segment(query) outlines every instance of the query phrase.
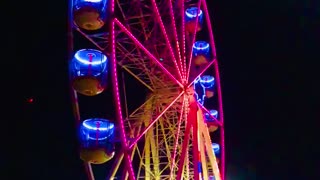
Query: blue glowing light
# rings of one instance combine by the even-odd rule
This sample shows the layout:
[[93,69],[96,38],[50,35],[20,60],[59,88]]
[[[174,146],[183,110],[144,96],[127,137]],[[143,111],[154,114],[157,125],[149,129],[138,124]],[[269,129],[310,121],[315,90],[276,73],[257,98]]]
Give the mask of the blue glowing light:
[[107,61],[107,57],[100,51],[92,49],[84,49],[77,51],[74,56],[75,59],[81,63],[87,65],[100,65],[106,62]]
[[205,88],[203,87],[202,86],[200,82],[200,78],[199,77],[194,81],[194,85],[193,83],[195,93],[194,93],[198,103],[201,103],[199,104],[203,105],[205,97]]
[[88,7],[93,8],[99,12],[100,14],[100,18],[104,18],[106,13],[105,14],[106,7],[108,3],[108,0],[75,0],[73,1],[74,9],[77,10],[78,10],[82,8]]
[[216,143],[212,143],[212,148],[215,154],[219,154],[220,150],[220,145]]
[[[216,110],[211,109],[213,110],[209,110],[209,113],[205,113],[205,117],[206,121],[214,121],[214,120],[211,116],[212,116],[217,119],[218,117],[218,111]],[[210,115],[209,114],[210,112]]]
[[74,57],[71,63],[70,69],[73,76],[76,77],[83,76],[87,76],[96,77],[101,76],[101,78],[105,78],[106,77],[107,69],[108,58],[100,51],[92,49],[81,49],[74,54]]
[[97,144],[103,145],[109,141],[112,141],[114,136],[114,132],[115,128],[114,123],[110,122],[109,120],[97,118],[92,118],[94,119],[88,119],[82,122],[81,126],[80,127],[80,139],[85,146],[90,146],[94,145],[95,146],[97,141],[101,141]]
[[109,120],[99,119],[90,119],[83,121],[82,125],[87,129],[89,130],[98,131],[107,131],[114,128],[114,124],[108,121]]
[[205,41],[196,41],[193,45],[193,55],[195,56],[204,55],[202,56],[207,56],[209,55],[210,47],[209,43],[208,43]]
[[215,78],[213,76],[207,75],[203,75],[205,76],[201,76],[200,79],[200,84],[205,88],[212,88],[214,86],[215,82]]
[[198,7],[191,7],[187,9],[186,9],[185,13],[187,17],[191,19],[195,19],[197,17],[197,13],[200,19],[203,15],[203,14],[202,10],[197,8]]
[[193,85],[194,87],[195,92],[195,96],[198,102],[202,105],[203,105],[205,97],[206,97],[206,91],[208,90],[212,90],[212,89],[214,86],[214,77],[209,75],[205,75],[200,77],[199,77],[195,80]]
[[196,50],[200,50],[207,51],[209,50],[209,45],[210,47],[209,43],[208,43],[204,41],[197,41],[193,44],[193,48]]

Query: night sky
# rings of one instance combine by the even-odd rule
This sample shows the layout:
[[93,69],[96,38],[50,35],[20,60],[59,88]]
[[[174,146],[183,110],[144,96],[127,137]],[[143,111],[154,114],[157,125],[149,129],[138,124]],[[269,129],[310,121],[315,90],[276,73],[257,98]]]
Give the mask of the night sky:
[[[297,0],[283,1],[255,1],[217,0],[209,2],[220,68],[223,92],[226,137],[227,173],[231,180],[248,180],[317,179],[309,173],[313,168],[319,170],[319,164],[315,164],[319,156],[310,155],[316,152],[312,147],[313,141],[311,137],[319,136],[312,131],[314,117],[311,113],[318,107],[316,90],[319,77],[315,62],[319,60],[315,51],[319,44],[319,23],[320,3],[312,0],[302,2]],[[15,121],[4,132],[9,132],[8,145],[0,161],[6,162],[3,180],[8,180],[20,178],[26,180],[85,180],[86,176],[77,152],[77,139],[69,92],[67,57],[67,3],[55,1],[43,1],[42,5],[25,2],[13,10],[14,16],[6,27],[16,27],[3,38],[11,40],[6,47],[13,47],[14,57],[19,61],[14,61],[14,67],[11,71],[18,75],[14,76],[14,93],[22,106],[22,114],[12,110]],[[26,102],[31,96],[33,103]]]

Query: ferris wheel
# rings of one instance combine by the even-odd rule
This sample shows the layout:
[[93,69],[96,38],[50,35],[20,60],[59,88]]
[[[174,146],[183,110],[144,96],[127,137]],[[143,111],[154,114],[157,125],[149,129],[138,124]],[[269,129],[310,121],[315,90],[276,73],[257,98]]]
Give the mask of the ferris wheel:
[[[225,179],[224,127],[221,89],[218,64],[212,28],[206,0],[69,0],[69,55],[70,83],[74,114],[79,129],[80,157],[84,162],[85,167],[89,180],[95,180],[95,171],[101,167],[105,167],[105,175],[102,179],[138,179],[157,180],[170,179],[221,180]],[[104,101],[110,108],[92,108],[91,110],[104,111],[99,113],[86,112],[84,116],[80,108],[90,101],[90,107],[99,104],[94,101]],[[112,99],[104,100],[104,94]],[[140,85],[132,85],[133,81]],[[83,43],[85,40],[91,43]]]

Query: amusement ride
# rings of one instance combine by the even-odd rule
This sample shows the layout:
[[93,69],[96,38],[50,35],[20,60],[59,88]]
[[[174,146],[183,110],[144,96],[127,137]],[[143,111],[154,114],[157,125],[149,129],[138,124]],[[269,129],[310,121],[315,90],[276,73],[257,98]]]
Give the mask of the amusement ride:
[[224,127],[222,99],[218,62],[210,17],[206,0],[69,0],[69,27],[68,31],[70,87],[74,113],[79,135],[79,155],[84,164],[88,180],[95,180],[97,172],[101,173],[101,167],[105,167],[103,174],[104,180],[119,179],[174,180],[178,179],[195,180],[225,180],[225,162]]

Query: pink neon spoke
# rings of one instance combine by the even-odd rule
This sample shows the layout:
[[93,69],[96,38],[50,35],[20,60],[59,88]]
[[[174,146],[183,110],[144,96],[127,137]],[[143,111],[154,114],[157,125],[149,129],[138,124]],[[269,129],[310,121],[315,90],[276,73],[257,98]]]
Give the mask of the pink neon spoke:
[[[181,7],[182,5],[181,10],[180,14],[181,12],[182,22],[182,28],[181,26],[182,32],[182,36],[183,52],[183,67],[184,77],[186,80],[187,76],[186,60],[186,51],[185,36],[185,17],[184,13],[185,13],[184,7],[184,3],[182,0]],[[186,82],[187,84],[187,79]]]
[[176,47],[178,52],[179,63],[179,67],[181,72],[182,77],[182,81],[184,81],[184,72],[182,64],[182,60],[181,55],[180,48],[178,40],[177,30],[175,22],[174,13],[172,5],[172,0],[170,0],[169,5],[171,18],[171,22],[173,27],[173,31],[175,40]]
[[216,118],[210,114],[210,113],[202,104],[198,103],[198,104],[201,108],[202,109],[207,113],[208,113],[211,119],[212,117],[214,121],[220,126],[222,126],[222,123]]
[[188,74],[187,78],[187,82],[188,82],[190,74],[191,62],[192,60],[193,48],[192,48],[196,38],[197,28],[198,26],[199,14],[201,3],[201,1],[199,1],[198,4],[197,8],[198,8],[196,19],[196,24],[192,39],[190,54],[189,58],[189,62],[187,74]]
[[179,140],[180,130],[182,121],[184,114],[185,107],[186,95],[184,95],[183,102],[182,101],[182,106],[181,106],[182,108],[180,114],[181,115],[179,119],[177,131],[177,136],[176,136],[174,148],[173,153],[171,160],[170,177],[169,179],[172,179],[174,166],[175,162],[177,148]]
[[[122,117],[123,117],[121,108],[119,91],[118,86],[117,67],[116,61],[115,38],[115,21],[114,19],[111,23],[111,39],[112,43],[111,47],[112,55],[112,68],[111,68],[113,72],[110,74],[112,74],[113,86],[113,91],[116,95],[115,98],[115,102],[117,103],[116,107],[117,113],[117,118],[120,123],[121,135],[122,143],[124,148],[127,149],[128,145],[125,133],[125,129]],[[129,173],[130,178],[135,179],[135,177],[133,169],[131,165],[131,158],[128,158],[128,156],[125,156],[126,164],[130,167],[128,171]],[[114,10],[114,5],[112,5],[112,9]],[[114,0],[111,1],[113,1],[112,4],[114,4]]]
[[182,78],[181,73],[176,60],[172,47],[170,42],[165,28],[160,14],[156,3],[155,0],[152,0],[152,5],[153,3],[154,10],[156,13],[158,21],[160,21],[160,26],[164,36],[165,36],[165,38],[167,45],[169,48],[170,54],[175,65],[178,72],[179,77],[182,82]]
[[127,28],[123,25],[122,24],[119,20],[115,18],[114,21],[121,29],[123,31],[135,42],[137,46],[143,50],[149,57],[150,58],[165,72],[181,87],[183,87],[183,85],[168,71],[154,56],[141,44]]
[[191,123],[189,119],[189,115],[190,113],[189,111],[188,116],[186,122],[185,138],[184,139],[182,143],[182,146],[181,155],[179,156],[184,157],[180,159],[178,166],[177,179],[180,180],[182,179],[183,168],[186,158],[185,159],[187,152],[188,154],[188,144],[190,136],[190,131],[192,127]]
[[157,122],[168,109],[180,98],[182,94],[184,94],[183,90],[167,107],[150,123],[146,129],[144,129],[144,130],[132,143],[129,147],[130,149],[136,144],[138,140],[142,138],[142,137],[154,124],[155,123]]
[[213,59],[199,74],[191,81],[187,87],[191,87],[196,79],[200,76],[214,63],[215,59]]
[[[194,168],[194,180],[200,180],[199,175],[200,177],[200,170],[198,165],[200,157],[199,137],[199,132],[198,119],[196,115],[195,119],[192,120],[193,124],[192,132],[193,136],[193,159],[193,163],[195,167]],[[192,115],[191,117],[193,117]]]
[[207,109],[199,103],[198,104],[201,108],[201,109],[205,111],[205,113],[208,113],[211,119],[212,118],[214,121],[215,122],[221,127],[223,126],[221,122],[216,118],[212,115],[210,113],[208,109]]

